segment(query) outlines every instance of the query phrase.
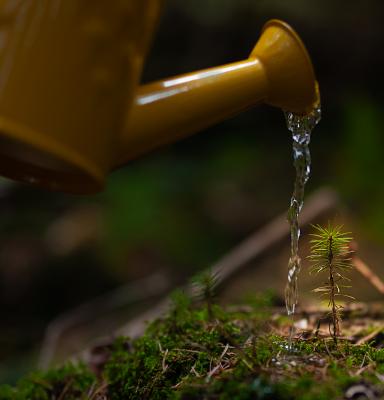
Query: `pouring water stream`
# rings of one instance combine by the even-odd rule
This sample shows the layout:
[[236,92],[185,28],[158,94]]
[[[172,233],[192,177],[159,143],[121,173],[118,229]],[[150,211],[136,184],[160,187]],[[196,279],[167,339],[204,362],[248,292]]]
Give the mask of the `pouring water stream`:
[[[301,266],[301,259],[299,253],[299,240],[300,236],[299,217],[301,211],[304,203],[304,193],[305,185],[309,178],[311,167],[311,160],[309,148],[312,131],[319,122],[321,117],[321,108],[319,103],[311,112],[305,115],[300,115],[289,112],[285,112],[285,116],[288,130],[292,133],[293,145],[293,157],[296,174],[293,192],[288,213],[288,221],[290,225],[291,243],[291,252],[288,264],[288,282],[285,291],[285,302],[288,315],[293,317],[298,300],[298,277]],[[294,332],[294,325],[292,321],[289,345],[291,348],[291,343]]]

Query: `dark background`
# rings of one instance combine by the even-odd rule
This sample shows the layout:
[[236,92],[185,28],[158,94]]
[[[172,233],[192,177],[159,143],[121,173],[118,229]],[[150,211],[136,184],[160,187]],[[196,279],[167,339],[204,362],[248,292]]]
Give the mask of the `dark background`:
[[[260,106],[185,140],[157,151],[112,174],[105,192],[95,196],[78,197],[44,191],[3,179],[0,185],[0,382],[13,382],[22,374],[36,366],[48,323],[63,313],[70,312],[69,320],[75,318],[70,310],[103,294],[101,303],[112,302],[111,310],[92,313],[79,329],[69,328],[59,346],[61,357],[77,352],[88,340],[111,331],[157,301],[161,295],[186,282],[194,273],[209,266],[233,247],[276,215],[287,209],[293,185],[294,173],[291,158],[291,140],[281,110]],[[143,82],[248,58],[263,25],[269,18],[280,18],[290,23],[302,37],[311,55],[320,85],[323,117],[312,138],[313,173],[307,187],[307,194],[325,185],[337,191],[342,199],[340,208],[328,218],[341,220],[359,242],[362,254],[379,274],[384,275],[382,271],[384,234],[383,136],[384,36],[383,28],[384,6],[381,0],[332,1],[327,0],[171,0],[166,6],[143,73]],[[288,239],[278,250],[280,258],[255,260],[233,286],[227,285],[222,297],[242,302],[242,293],[271,288],[281,297],[285,282],[272,278],[278,269],[284,277],[288,253]],[[380,298],[368,287],[359,292],[359,300],[371,300]]]

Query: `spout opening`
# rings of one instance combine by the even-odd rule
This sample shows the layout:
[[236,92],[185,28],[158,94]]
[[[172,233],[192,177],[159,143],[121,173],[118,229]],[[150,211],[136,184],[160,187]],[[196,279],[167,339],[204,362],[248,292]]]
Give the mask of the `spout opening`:
[[267,103],[271,105],[279,107],[287,111],[304,114],[310,112],[319,102],[319,94],[314,69],[308,52],[303,42],[299,36],[290,25],[285,22],[274,19],[267,22],[262,29],[262,35],[251,54],[251,57],[256,57],[260,59],[265,68],[268,79],[269,89]]
[[312,77],[315,81],[315,75],[313,65],[309,54],[307,49],[302,40],[296,31],[287,23],[281,20],[275,19],[267,21],[264,25],[262,29],[262,34],[269,28],[274,27],[284,31],[288,35],[293,39],[296,45],[300,49],[300,53],[304,59],[302,60],[306,62],[307,70],[308,74],[312,75]]

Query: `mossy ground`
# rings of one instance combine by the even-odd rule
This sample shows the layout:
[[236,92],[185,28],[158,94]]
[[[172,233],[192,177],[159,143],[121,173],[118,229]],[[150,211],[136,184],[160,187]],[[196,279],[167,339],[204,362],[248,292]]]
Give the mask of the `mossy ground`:
[[0,400],[21,399],[35,400],[110,399],[178,399],[182,400],[205,399],[239,400],[256,399],[292,400],[297,399],[380,399],[384,394],[383,386],[384,368],[384,348],[374,342],[356,345],[349,339],[340,339],[336,346],[331,338],[319,335],[304,335],[293,340],[293,350],[287,351],[287,337],[281,334],[286,320],[272,315],[268,299],[263,297],[254,302],[253,306],[225,311],[218,306],[192,305],[187,297],[180,293],[175,296],[174,307],[168,316],[151,324],[143,336],[132,342],[126,338],[120,338],[103,349],[107,353],[106,362],[91,371],[87,366],[70,364],[47,372],[34,373],[20,381],[16,387],[0,386]]

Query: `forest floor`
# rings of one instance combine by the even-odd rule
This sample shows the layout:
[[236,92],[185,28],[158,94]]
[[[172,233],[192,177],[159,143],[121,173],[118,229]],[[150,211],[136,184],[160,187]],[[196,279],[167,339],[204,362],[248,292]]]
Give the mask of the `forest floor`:
[[280,400],[301,399],[307,400],[322,399],[384,399],[384,304],[355,303],[345,306],[343,314],[342,335],[335,342],[330,335],[326,308],[299,310],[295,317],[295,333],[290,344],[289,337],[292,320],[287,317],[283,308],[275,306],[272,296],[258,296],[246,305],[221,308],[208,298],[198,304],[180,291],[173,296],[173,306],[167,315],[149,324],[145,334],[136,340],[121,337],[91,349],[87,361],[72,363],[43,372],[34,372],[24,378],[14,387],[6,385],[0,386],[0,399],[58,400],[87,399],[99,400],[120,399],[221,399],[225,400],[268,399]]

